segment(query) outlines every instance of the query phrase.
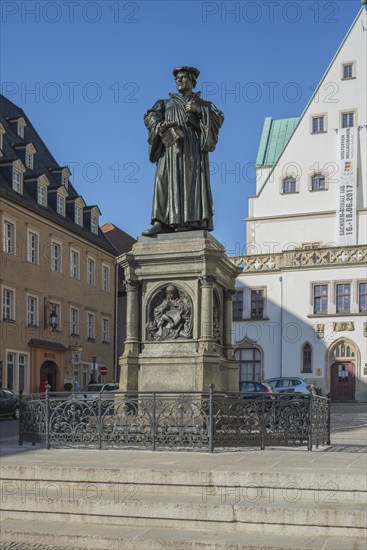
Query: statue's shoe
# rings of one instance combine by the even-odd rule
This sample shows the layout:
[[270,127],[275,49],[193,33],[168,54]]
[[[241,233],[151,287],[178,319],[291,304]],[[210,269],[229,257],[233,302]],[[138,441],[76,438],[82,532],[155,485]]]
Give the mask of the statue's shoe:
[[142,232],[142,236],[151,237],[157,234],[165,233],[169,233],[173,231],[173,230],[174,229],[169,226],[165,225],[160,222],[155,222],[151,228],[146,230]]

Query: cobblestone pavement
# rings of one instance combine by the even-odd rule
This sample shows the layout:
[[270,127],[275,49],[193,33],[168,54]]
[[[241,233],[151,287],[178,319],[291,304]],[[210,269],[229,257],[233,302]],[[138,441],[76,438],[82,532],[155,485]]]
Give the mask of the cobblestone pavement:
[[331,446],[326,449],[329,452],[348,452],[367,453],[367,403],[332,403],[331,408]]

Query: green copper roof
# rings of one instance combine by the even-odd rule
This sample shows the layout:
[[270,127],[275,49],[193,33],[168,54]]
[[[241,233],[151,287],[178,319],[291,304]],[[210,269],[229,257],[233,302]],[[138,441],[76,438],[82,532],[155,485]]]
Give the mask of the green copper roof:
[[256,162],[257,167],[267,166],[270,167],[275,165],[283,151],[300,119],[300,117],[289,118],[274,120],[269,116],[265,119]]

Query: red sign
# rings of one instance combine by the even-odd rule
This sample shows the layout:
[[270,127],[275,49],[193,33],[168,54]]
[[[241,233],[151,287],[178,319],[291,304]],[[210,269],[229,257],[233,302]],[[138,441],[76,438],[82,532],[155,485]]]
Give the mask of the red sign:
[[100,373],[102,376],[106,375],[108,371],[107,366],[101,365],[99,368]]

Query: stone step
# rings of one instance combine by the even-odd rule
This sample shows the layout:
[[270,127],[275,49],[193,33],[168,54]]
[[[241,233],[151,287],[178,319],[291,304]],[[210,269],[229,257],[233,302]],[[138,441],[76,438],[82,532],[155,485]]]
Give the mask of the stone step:
[[76,492],[64,495],[56,484],[48,487],[46,492],[40,493],[37,488],[19,493],[3,495],[1,505],[3,518],[38,521],[44,519],[46,514],[51,521],[80,522],[94,524],[183,529],[212,529],[222,532],[264,533],[280,535],[296,534],[300,536],[306,536],[311,528],[315,536],[327,536],[332,535],[362,537],[367,535],[366,505],[348,502],[339,502],[336,498],[327,502],[316,502],[305,499],[279,500],[275,501],[271,498],[251,502],[234,494],[206,496],[175,494],[150,494],[138,493],[122,495],[115,491],[99,492],[91,487],[89,492]]
[[36,493],[40,496],[57,493],[64,496],[103,494],[110,493],[120,499],[127,499],[137,494],[151,494],[160,495],[170,494],[199,496],[203,500],[214,498],[225,500],[229,498],[246,501],[250,503],[282,502],[291,503],[301,501],[309,501],[310,503],[331,504],[338,502],[362,504],[367,502],[367,480],[364,471],[352,475],[348,473],[336,475],[331,471],[305,472],[298,470],[291,472],[262,472],[217,470],[205,471],[197,470],[127,469],[111,468],[101,469],[72,467],[68,469],[66,481],[64,468],[55,466],[20,466],[2,465],[1,470],[0,495],[3,501],[15,496],[22,497],[29,494]]
[[28,550],[34,547],[40,550],[49,550],[51,544],[57,550],[65,549],[94,550],[190,550],[198,549],[205,550],[357,550],[365,550],[365,540],[351,537],[321,536],[314,536],[311,526],[307,536],[296,536],[232,533],[219,533],[214,530],[184,530],[164,528],[150,528],[76,524],[70,523],[65,529],[65,523],[52,521],[48,518],[34,522],[22,520],[21,524],[16,520],[4,520],[0,521],[1,533],[1,547],[5,550],[17,549]]

